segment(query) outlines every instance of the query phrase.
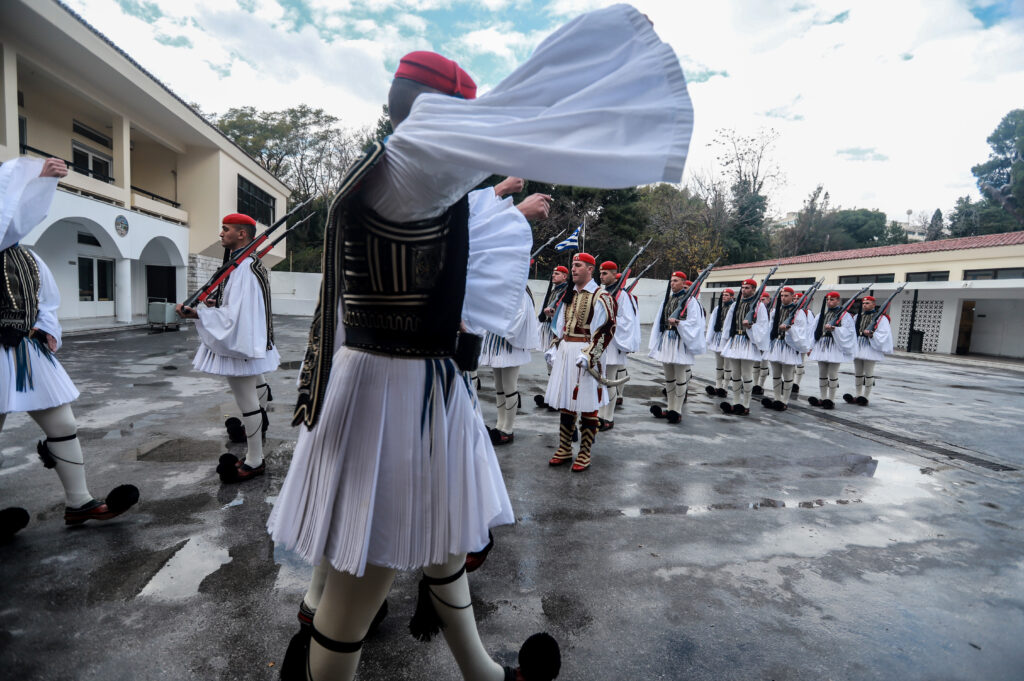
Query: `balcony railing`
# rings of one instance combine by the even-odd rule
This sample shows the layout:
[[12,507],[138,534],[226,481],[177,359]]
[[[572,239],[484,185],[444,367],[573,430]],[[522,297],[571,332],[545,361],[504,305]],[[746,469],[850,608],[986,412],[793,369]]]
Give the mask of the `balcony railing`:
[[105,183],[112,183],[115,178],[105,174],[94,171],[87,167],[78,165],[59,156],[33,147],[23,143],[20,147],[22,154],[31,153],[47,158],[56,158],[64,161],[68,168],[73,170],[81,174],[85,174]]
[[133,185],[132,184],[131,189],[136,192],[150,198],[167,204],[175,208],[180,208],[180,203],[138,187]]

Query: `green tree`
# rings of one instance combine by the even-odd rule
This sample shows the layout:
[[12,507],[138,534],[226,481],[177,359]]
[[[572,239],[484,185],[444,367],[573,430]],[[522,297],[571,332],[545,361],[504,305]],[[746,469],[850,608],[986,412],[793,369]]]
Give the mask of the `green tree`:
[[[724,252],[718,231],[709,218],[709,205],[700,197],[695,195],[687,188],[678,188],[669,184],[660,184],[642,188],[639,192],[646,221],[646,229],[637,241],[645,242],[649,238],[653,239],[644,260],[648,263],[657,258],[657,263],[647,276],[667,279],[672,271],[682,270],[692,277],[709,263],[723,256]],[[638,263],[642,268],[647,263]]]
[[781,172],[778,166],[771,158],[771,152],[779,134],[773,130],[763,130],[753,136],[740,135],[735,130],[723,129],[718,131],[714,143],[718,148],[717,158],[723,169],[731,192],[730,211],[731,220],[721,236],[722,244],[726,251],[725,264],[755,261],[766,258],[772,253],[765,218],[768,205],[767,192],[773,184],[781,181]]
[[942,213],[940,209],[936,209],[931,218],[926,232],[925,241],[932,241],[944,238],[944,223]]
[[1009,214],[1017,224],[1013,229],[1024,229],[1024,109],[1016,109],[1005,115],[987,140],[991,148],[988,160],[971,168],[982,194]]
[[890,221],[886,228],[879,245],[895,245],[908,243],[909,239],[905,230],[897,221]]
[[968,196],[964,196],[957,199],[955,206],[950,212],[948,221],[950,236],[956,238],[1014,231],[1022,228],[1002,207],[986,199],[975,202]]

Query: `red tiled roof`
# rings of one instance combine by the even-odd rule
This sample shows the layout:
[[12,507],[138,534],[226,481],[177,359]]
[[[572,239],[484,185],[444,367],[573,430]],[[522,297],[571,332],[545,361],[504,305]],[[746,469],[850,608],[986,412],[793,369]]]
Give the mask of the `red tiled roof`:
[[716,271],[736,269],[749,269],[777,265],[789,265],[914,254],[918,253],[948,251],[1024,244],[1024,231],[1004,233],[922,242],[837,251],[822,252],[769,260],[715,267]]

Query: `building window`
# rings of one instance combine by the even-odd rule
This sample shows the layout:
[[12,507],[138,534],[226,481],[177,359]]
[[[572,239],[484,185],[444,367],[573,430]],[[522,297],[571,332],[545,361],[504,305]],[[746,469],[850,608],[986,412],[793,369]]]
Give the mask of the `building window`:
[[882,283],[890,283],[895,281],[895,276],[893,272],[886,274],[873,274],[840,276],[838,284],[859,284]]
[[101,245],[98,239],[94,235],[87,233],[77,232],[77,242],[81,244],[100,247]]
[[906,282],[944,282],[949,281],[949,271],[934,271],[930,272],[921,272],[907,273],[906,278]]
[[110,176],[112,164],[112,158],[72,140],[72,169],[83,174],[90,175],[96,179],[105,182],[110,182],[114,179]]
[[250,216],[260,223],[266,225],[270,225],[274,222],[275,206],[275,199],[266,192],[260,189],[239,174],[238,179],[238,212]]
[[706,288],[710,289],[713,288],[737,288],[741,285],[742,281],[728,281],[726,282],[711,282],[706,284]]
[[112,301],[114,297],[114,264],[113,260],[97,259],[79,256],[78,261],[79,289],[79,301],[89,302],[100,301]]
[[793,278],[774,278],[767,281],[766,288],[776,287],[782,285],[784,281],[787,286],[800,286],[811,285],[816,281],[813,277]]
[[76,120],[73,120],[73,133],[83,137],[112,150],[112,138]]
[[963,278],[965,280],[1015,279],[1024,278],[1024,267],[1016,267],[1014,268],[982,269],[974,270],[965,270]]

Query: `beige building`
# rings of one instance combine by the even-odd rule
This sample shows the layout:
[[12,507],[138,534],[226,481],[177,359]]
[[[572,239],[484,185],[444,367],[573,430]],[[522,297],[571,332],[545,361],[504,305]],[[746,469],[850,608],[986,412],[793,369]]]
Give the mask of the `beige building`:
[[823,252],[773,260],[717,267],[709,277],[701,297],[706,308],[715,302],[724,287],[738,288],[742,279],[753,278],[760,282],[772,266],[780,265],[769,285],[778,285],[784,280],[799,291],[822,278],[825,284],[812,306],[816,313],[826,291],[837,290],[847,297],[867,286],[880,302],[905,282],[906,288],[894,301],[890,311],[897,348],[928,352],[1024,357],[1024,231],[1016,232],[843,251]]
[[[5,0],[0,3],[0,162],[21,156],[64,158],[72,171],[61,182],[49,216],[20,243],[33,249],[50,267],[61,291],[60,318],[110,317],[124,323],[145,312],[148,300],[181,301],[220,264],[223,251],[217,243],[221,216],[234,212],[248,213],[265,226],[285,213],[289,188],[255,162],[187,104],[73,12],[53,0]],[[271,266],[285,256],[284,241],[266,257]]]

